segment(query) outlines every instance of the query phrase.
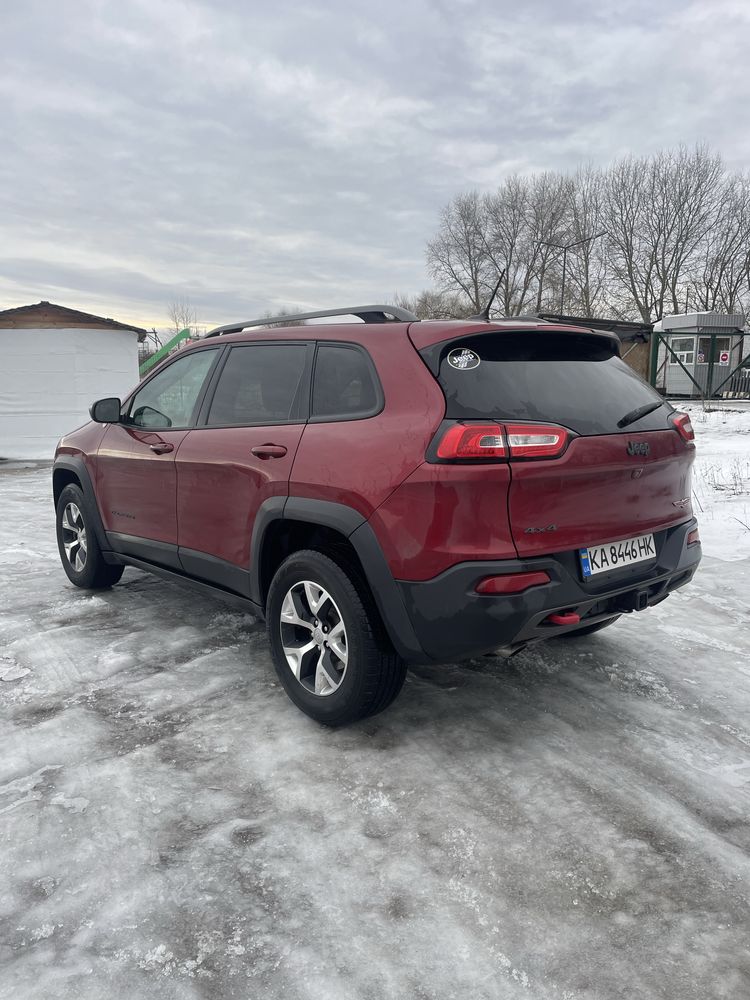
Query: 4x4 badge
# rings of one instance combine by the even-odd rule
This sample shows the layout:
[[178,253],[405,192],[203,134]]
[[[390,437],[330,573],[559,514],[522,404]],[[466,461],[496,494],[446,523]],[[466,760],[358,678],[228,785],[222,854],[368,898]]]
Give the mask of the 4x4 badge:
[[460,370],[466,370],[473,369],[479,366],[480,362],[480,358],[475,352],[467,348],[460,348],[450,351],[447,357],[448,363],[453,367]]
[[627,453],[632,456],[638,455],[643,456],[648,456],[650,452],[650,446],[647,442],[629,441],[627,445]]

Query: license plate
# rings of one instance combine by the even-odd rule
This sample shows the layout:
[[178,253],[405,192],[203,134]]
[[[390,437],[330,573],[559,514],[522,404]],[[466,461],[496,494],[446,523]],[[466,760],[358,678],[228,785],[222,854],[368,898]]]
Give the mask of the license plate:
[[649,534],[602,545],[590,546],[579,550],[583,576],[587,577],[621,568],[636,563],[648,561],[656,558],[656,553],[653,535]]

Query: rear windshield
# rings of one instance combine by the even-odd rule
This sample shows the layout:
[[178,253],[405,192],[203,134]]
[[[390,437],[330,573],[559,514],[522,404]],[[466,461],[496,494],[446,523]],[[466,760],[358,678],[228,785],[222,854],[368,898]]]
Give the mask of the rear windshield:
[[[652,388],[613,352],[614,347],[607,339],[575,334],[533,331],[490,333],[432,346],[420,353],[438,379],[446,398],[448,418],[544,421],[558,423],[582,435],[591,435],[665,429],[667,416],[672,410]],[[617,428],[618,421],[633,410],[659,400],[663,406],[623,428]]]

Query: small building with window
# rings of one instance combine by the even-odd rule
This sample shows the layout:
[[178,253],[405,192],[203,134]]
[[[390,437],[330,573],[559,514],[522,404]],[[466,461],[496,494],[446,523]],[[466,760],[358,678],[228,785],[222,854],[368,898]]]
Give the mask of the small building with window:
[[654,383],[656,388],[668,396],[701,397],[724,393],[728,387],[727,378],[743,359],[748,349],[744,316],[737,314],[723,314],[716,312],[700,312],[665,317],[654,325],[654,331],[661,334],[657,357],[657,369]]

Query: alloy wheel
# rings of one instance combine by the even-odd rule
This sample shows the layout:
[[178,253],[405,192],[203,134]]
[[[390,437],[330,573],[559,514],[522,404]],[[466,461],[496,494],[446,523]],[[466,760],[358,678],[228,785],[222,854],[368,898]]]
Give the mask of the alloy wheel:
[[76,572],[81,572],[86,565],[87,553],[87,540],[85,523],[80,509],[76,503],[70,502],[65,506],[61,520],[62,538],[63,547],[69,563]]
[[348,659],[348,647],[346,629],[340,610],[330,594],[320,585],[311,581],[302,581],[293,585],[284,597],[280,611],[281,641],[287,664],[298,681],[308,692],[321,696],[331,695],[339,688],[345,676]]

